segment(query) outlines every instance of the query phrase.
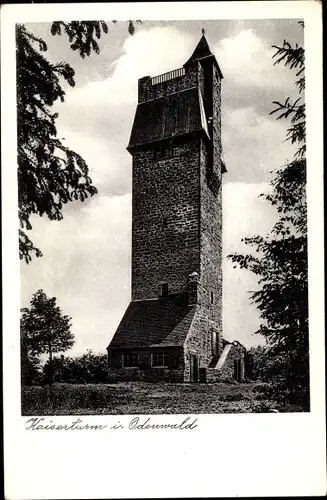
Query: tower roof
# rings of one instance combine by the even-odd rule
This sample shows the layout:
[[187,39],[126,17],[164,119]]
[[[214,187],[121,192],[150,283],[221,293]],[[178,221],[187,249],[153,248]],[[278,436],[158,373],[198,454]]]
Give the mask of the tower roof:
[[191,61],[197,59],[213,55],[211,52],[208,44],[204,34],[203,34],[201,38],[192,55],[186,64]]
[[201,94],[196,87],[182,91],[138,104],[128,147],[128,151],[150,142],[159,141],[173,137],[196,132],[203,132],[209,137],[203,102]]
[[219,73],[220,78],[223,78],[223,76],[217,61],[214,55],[211,51],[209,47],[208,43],[204,34],[203,34],[200,40],[193,53],[186,63],[183,65],[185,66],[197,60],[201,60],[209,58],[213,61]]

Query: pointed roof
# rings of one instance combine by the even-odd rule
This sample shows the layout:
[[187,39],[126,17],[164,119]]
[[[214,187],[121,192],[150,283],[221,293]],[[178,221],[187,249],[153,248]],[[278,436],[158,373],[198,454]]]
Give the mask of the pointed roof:
[[211,58],[215,65],[218,71],[221,78],[223,78],[223,76],[218,64],[218,63],[215,57],[212,53],[209,47],[208,43],[204,34],[203,34],[200,40],[193,53],[186,63],[183,65],[185,66],[193,62],[193,61],[200,60],[208,58]]
[[198,44],[189,60],[188,60],[186,64],[191,61],[194,60],[213,55],[211,52],[208,44],[204,34],[203,34]]

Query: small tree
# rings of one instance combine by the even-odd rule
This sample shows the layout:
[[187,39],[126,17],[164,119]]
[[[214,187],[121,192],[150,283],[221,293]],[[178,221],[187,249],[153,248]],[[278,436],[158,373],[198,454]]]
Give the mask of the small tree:
[[25,339],[25,349],[33,356],[37,356],[44,354],[48,354],[48,378],[50,387],[53,381],[53,353],[64,352],[73,346],[74,342],[74,337],[70,330],[71,328],[71,319],[68,315],[63,315],[61,310],[56,304],[56,297],[48,298],[43,290],[38,290],[33,296],[30,303],[30,308],[26,308],[22,309],[21,326],[21,338]]

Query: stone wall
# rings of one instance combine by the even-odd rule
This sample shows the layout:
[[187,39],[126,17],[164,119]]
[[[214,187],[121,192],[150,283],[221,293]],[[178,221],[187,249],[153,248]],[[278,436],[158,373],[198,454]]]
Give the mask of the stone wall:
[[[189,273],[200,270],[200,209],[199,205],[200,181],[199,163],[200,159],[200,138],[190,137],[174,139],[174,143],[169,143],[166,152],[160,150],[164,145],[153,145],[133,153],[133,191],[132,214],[132,300],[159,297],[162,283],[168,283],[170,293],[177,293],[186,290]],[[199,63],[195,62],[185,67],[185,75],[152,86],[150,76],[139,79],[139,102],[155,99],[199,85],[203,87],[203,69]]]
[[[201,141],[200,159],[201,163],[201,194],[200,198],[201,206],[201,219],[200,223],[201,243],[201,269],[200,278],[203,291],[203,298],[201,305],[206,308],[212,320],[221,333],[222,301],[222,184],[221,161],[221,134],[220,111],[220,82],[215,78],[213,78],[213,115],[212,128],[213,140],[212,145]],[[217,191],[213,191],[208,180],[208,162],[212,162],[212,171],[217,177],[219,184]],[[211,291],[214,295],[212,301]],[[214,150],[210,152],[211,146]]]
[[[212,81],[209,86],[212,97],[212,104],[208,96],[207,102],[208,110],[212,109],[212,128],[213,140],[212,144],[204,140],[200,140],[200,267],[199,302],[192,325],[192,329],[186,343],[185,364],[185,378],[189,377],[189,361],[191,352],[198,354],[200,367],[207,367],[214,355],[217,359],[223,350],[222,327],[222,186],[221,157],[221,95],[220,80],[217,74],[212,74]],[[208,181],[208,174],[210,170],[215,173],[219,183],[218,188],[215,192]],[[218,351],[213,353],[213,335],[218,334]],[[199,71],[199,80],[205,92],[203,74]]]
[[[214,70],[212,77],[212,105],[212,132],[213,138],[212,145],[201,141],[200,160],[201,176],[200,180],[201,192],[200,196],[201,210],[200,230],[201,238],[201,266],[200,277],[202,293],[201,300],[202,316],[208,318],[208,327],[210,331],[208,338],[208,356],[210,351],[212,329],[219,333],[219,349],[218,356],[222,351],[222,183],[221,160],[221,97],[220,80]],[[208,177],[211,168],[219,183],[214,191]],[[212,161],[212,166],[207,164]]]
[[183,369],[178,369],[172,370],[164,368],[138,369],[140,368],[126,368],[122,369],[110,369],[108,373],[108,382],[111,383],[126,381],[134,381],[157,382],[169,382],[176,383],[184,381],[184,374]]
[[[122,363],[122,357],[123,353],[137,352],[139,360],[139,369],[147,369],[152,368],[151,363],[151,354],[154,350],[138,349],[129,349],[119,350],[109,348],[108,353],[108,362],[109,368],[114,370],[123,368]],[[163,347],[155,350],[160,352],[164,351],[168,357],[168,369],[176,369],[183,368],[184,364],[184,360],[181,348],[167,349]],[[135,370],[134,366],[131,370]],[[128,370],[130,368],[124,368],[124,370],[127,369]],[[162,369],[160,366],[160,370]]]
[[240,361],[240,382],[244,381],[246,374],[245,366],[246,358],[246,349],[241,345],[235,342],[231,347],[224,364],[220,369],[210,368],[205,368],[203,377],[206,382],[211,383],[227,381],[235,381],[234,361]]
[[185,346],[184,362],[185,364],[185,380],[190,382],[190,364],[192,355],[196,355],[198,358],[199,368],[203,367],[207,367],[212,357],[211,332],[211,327],[209,318],[207,317],[206,310],[199,304],[197,307],[195,315],[192,324],[191,329],[186,341]]
[[135,152],[133,159],[133,190],[132,213],[132,300],[159,297],[161,283],[168,283],[170,293],[177,293],[187,290],[188,276],[193,271],[199,272],[200,263],[199,214],[199,139],[189,138],[175,144],[173,155],[162,159],[157,154],[154,148],[143,151]]
[[246,376],[245,370],[246,352],[245,347],[235,341],[232,346],[223,365],[220,369],[208,368],[208,360],[206,357],[206,352],[210,352],[210,347],[207,348],[206,344],[209,340],[203,324],[195,325],[196,330],[191,331],[186,343],[185,352],[182,348],[170,349],[156,349],[159,350],[165,350],[168,354],[169,361],[167,367],[151,367],[151,350],[138,350],[140,364],[139,367],[122,367],[122,352],[132,352],[132,350],[110,350],[108,379],[110,382],[125,381],[144,381],[155,382],[159,381],[176,382],[191,382],[191,355],[197,354],[199,362],[199,381],[204,382],[211,383],[235,380],[234,375],[234,361],[240,360],[240,366],[241,370],[240,377],[242,382]]
[[244,347],[238,343],[234,342],[229,352],[225,362],[220,370],[222,377],[229,379],[234,379],[234,360],[241,360],[241,380],[244,380],[245,374],[245,361],[246,351]]
[[[217,358],[222,352],[222,202],[221,177],[221,124],[220,79],[211,62],[205,63],[206,67],[195,61],[185,67],[185,75],[153,85],[149,76],[139,80],[139,102],[160,98],[173,93],[197,86],[203,94],[207,113],[212,114],[212,121],[208,128],[212,131],[212,144],[196,135],[172,139],[165,151],[164,144],[147,146],[133,153],[132,247],[132,300],[141,300],[159,297],[162,283],[168,283],[169,293],[179,293],[187,290],[189,274],[195,271],[199,274],[198,301],[196,312],[186,343],[183,360],[171,361],[171,372],[178,378],[182,372],[184,381],[190,381],[190,357],[193,353],[198,357],[199,368],[208,366],[213,356],[213,332],[219,333]],[[165,370],[150,368],[146,356],[141,355],[143,366],[139,369],[123,369],[126,377],[148,377],[150,372],[162,378]],[[112,370],[120,372],[118,358],[113,357]],[[216,184],[209,182],[208,172],[214,173]]]
[[138,101],[139,103],[163,97],[170,94],[188,89],[197,86],[198,80],[198,64],[193,64],[186,67],[185,70],[185,75],[163,82],[152,85],[150,76],[142,77],[138,82]]
[[220,370],[215,369],[211,368],[206,368],[205,371],[205,381],[208,383],[213,383],[222,382],[223,380],[223,376]]
[[201,315],[207,318],[208,322],[208,327],[210,330],[215,329],[222,337],[222,197],[221,180],[217,195],[213,192],[207,183],[207,172],[208,152],[205,143],[201,140],[201,210],[200,231],[201,237],[200,248],[201,262],[200,266],[201,298],[201,307],[203,311]]
[[[108,354],[109,367],[108,378],[109,382],[128,381],[144,381],[155,382],[159,381],[176,382],[184,382],[184,365],[183,348],[166,349],[163,347],[155,350],[139,349],[125,349],[123,350],[109,349]],[[168,357],[168,367],[151,367],[151,353],[155,351],[164,351]],[[122,353],[137,352],[139,357],[139,367],[122,367]]]

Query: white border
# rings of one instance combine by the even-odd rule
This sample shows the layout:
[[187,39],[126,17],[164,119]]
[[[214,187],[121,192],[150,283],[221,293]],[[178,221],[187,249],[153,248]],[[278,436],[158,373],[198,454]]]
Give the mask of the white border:
[[[324,495],[326,490],[325,467],[324,313],[323,207],[322,62],[322,28],[320,3],[313,1],[215,2],[77,4],[3,5],[1,18],[2,104],[2,126],[3,274],[4,292],[3,303],[5,477],[6,499],[74,498],[92,498],[280,496],[295,496]],[[191,431],[125,431],[77,432],[25,431],[25,418],[20,416],[19,341],[19,270],[16,209],[17,203],[16,170],[15,60],[14,23],[19,22],[88,19],[112,19],[180,20],[189,19],[271,19],[305,18],[308,179],[310,350],[312,411],[306,414],[220,415],[203,415],[199,417],[197,430]],[[84,422],[127,423],[131,417],[83,417]],[[151,422],[176,422],[177,417],[152,416]],[[58,423],[70,421],[67,417],[53,417]]]

